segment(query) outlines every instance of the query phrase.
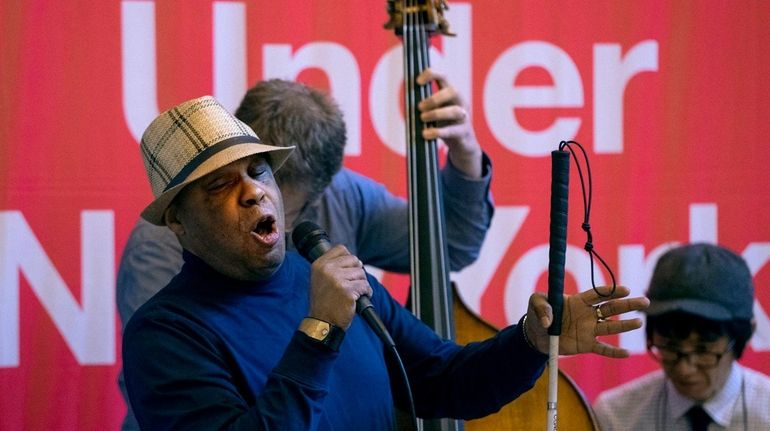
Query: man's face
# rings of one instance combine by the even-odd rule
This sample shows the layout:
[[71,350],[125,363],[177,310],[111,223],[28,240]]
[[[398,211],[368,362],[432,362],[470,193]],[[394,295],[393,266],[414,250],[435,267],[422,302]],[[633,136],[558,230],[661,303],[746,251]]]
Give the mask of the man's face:
[[[729,375],[734,357],[729,338],[724,336],[712,341],[702,341],[697,333],[691,333],[687,339],[681,340],[670,339],[653,332],[652,345],[657,347],[666,357],[679,359],[661,361],[664,372],[679,393],[695,401],[706,401],[715,395],[724,385]],[[709,360],[719,358],[714,365],[709,364],[704,366]]]
[[263,156],[255,155],[231,163],[189,184],[179,195],[167,212],[167,224],[178,235],[183,246],[223,274],[237,279],[252,280],[264,279],[274,273],[283,261],[285,252],[284,221],[282,198],[270,166]]

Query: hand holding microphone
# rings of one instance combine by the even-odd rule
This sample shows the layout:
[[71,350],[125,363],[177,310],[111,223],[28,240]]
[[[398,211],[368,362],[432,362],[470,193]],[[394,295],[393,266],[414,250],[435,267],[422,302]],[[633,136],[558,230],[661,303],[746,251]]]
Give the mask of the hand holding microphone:
[[293,232],[292,239],[301,255],[313,263],[311,275],[310,307],[309,316],[327,321],[344,329],[349,327],[356,312],[357,300],[364,295],[371,295],[371,288],[366,278],[362,263],[356,256],[351,255],[345,247],[340,245],[332,247],[325,232],[319,227],[309,222],[305,222],[299,225]]
[[367,279],[362,262],[342,245],[332,247],[325,231],[312,222],[303,222],[294,229],[292,239],[298,252],[314,265],[311,274],[311,294],[309,316],[328,321],[344,329],[349,327],[356,312],[360,314],[387,346],[392,347],[394,343],[387,330],[375,311],[370,299],[372,291]]

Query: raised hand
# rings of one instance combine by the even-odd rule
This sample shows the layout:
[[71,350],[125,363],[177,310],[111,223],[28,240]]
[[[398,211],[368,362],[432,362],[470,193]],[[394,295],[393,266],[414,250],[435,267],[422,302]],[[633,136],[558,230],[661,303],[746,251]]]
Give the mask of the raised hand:
[[[629,357],[629,352],[625,349],[597,340],[598,336],[618,334],[640,328],[643,324],[640,318],[628,319],[610,319],[627,312],[644,310],[649,304],[649,300],[644,297],[625,298],[630,292],[627,287],[618,286],[611,296],[601,296],[592,289],[573,295],[565,295],[562,322],[562,331],[559,341],[559,354],[566,355],[591,352],[604,356],[616,358]],[[541,293],[535,293],[530,298],[526,324],[524,329],[528,337],[542,353],[547,353],[549,344],[547,330],[553,319],[552,310],[545,295]],[[609,295],[611,286],[596,287],[604,295]]]

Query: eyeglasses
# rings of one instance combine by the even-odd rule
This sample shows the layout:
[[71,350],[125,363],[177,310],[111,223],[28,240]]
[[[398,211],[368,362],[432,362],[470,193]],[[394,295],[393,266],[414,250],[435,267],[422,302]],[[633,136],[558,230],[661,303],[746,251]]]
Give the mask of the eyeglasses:
[[667,347],[657,346],[652,344],[648,345],[648,351],[653,358],[665,366],[675,366],[681,359],[685,358],[689,364],[693,365],[700,368],[713,368],[718,365],[722,357],[730,351],[735,343],[731,340],[726,347],[724,351],[720,352],[716,352],[705,350],[697,350],[689,352],[684,352]]

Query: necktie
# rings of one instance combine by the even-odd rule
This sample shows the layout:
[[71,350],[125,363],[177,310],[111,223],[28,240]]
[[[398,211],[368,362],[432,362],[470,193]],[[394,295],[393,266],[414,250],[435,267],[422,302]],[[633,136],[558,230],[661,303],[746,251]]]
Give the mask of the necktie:
[[686,415],[690,422],[693,431],[707,431],[708,426],[712,421],[711,417],[708,414],[701,406],[696,405],[689,410]]

